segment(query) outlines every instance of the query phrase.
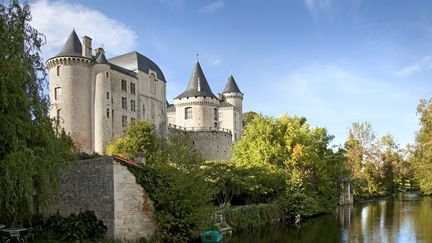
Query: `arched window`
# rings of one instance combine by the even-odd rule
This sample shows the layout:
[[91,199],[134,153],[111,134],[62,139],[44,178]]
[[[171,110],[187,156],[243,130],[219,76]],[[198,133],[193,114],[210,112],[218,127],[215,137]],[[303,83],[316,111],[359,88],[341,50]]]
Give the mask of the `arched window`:
[[185,110],[185,120],[190,119],[192,119],[192,107],[186,107]]
[[152,94],[156,94],[157,79],[156,78],[154,74],[152,74],[154,73],[150,74],[150,90]]

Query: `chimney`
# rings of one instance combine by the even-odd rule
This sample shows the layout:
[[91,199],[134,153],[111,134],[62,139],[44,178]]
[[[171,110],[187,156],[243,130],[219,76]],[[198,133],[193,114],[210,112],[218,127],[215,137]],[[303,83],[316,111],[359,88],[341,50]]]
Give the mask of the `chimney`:
[[92,56],[92,46],[91,44],[92,40],[91,38],[87,36],[84,36],[82,37],[83,41],[82,52],[82,56],[89,58],[93,57]]

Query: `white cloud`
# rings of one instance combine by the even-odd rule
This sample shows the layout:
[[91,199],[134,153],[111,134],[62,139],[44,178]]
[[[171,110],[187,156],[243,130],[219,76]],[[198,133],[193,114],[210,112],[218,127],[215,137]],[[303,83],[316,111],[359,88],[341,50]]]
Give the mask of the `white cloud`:
[[320,16],[320,15],[328,13],[332,5],[332,0],[304,0],[305,3],[311,13],[314,17]]
[[407,76],[420,72],[427,70],[432,69],[432,56],[426,56],[416,61],[410,65],[406,67],[403,68],[396,73],[398,77],[399,76]]
[[203,7],[198,11],[201,13],[212,13],[221,9],[224,7],[224,2],[221,0],[217,0],[219,1],[216,1]]
[[221,60],[218,58],[214,56],[211,56],[207,58],[207,61],[210,65],[215,66],[219,65],[221,64]]
[[90,36],[93,40],[93,49],[103,45],[108,57],[114,55],[122,54],[128,52],[133,51],[137,44],[137,36],[135,32],[122,23],[105,15],[98,11],[76,4],[67,3],[62,1],[58,2],[45,0],[41,0],[31,4],[32,17],[32,25],[46,36],[47,41],[46,45],[42,48],[42,53],[45,59],[51,57],[59,52],[74,27],[80,37],[85,35]]

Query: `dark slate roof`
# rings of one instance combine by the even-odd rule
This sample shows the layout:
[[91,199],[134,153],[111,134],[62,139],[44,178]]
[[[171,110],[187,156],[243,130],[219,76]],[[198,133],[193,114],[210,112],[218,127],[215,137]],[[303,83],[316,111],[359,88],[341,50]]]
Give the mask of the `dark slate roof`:
[[110,67],[110,69],[117,71],[130,76],[136,78],[137,78],[137,77],[136,73],[132,71],[116,65],[111,63],[109,63]]
[[217,97],[213,94],[204,74],[198,60],[197,60],[195,64],[189,84],[186,90],[181,94],[174,99],[176,99],[189,97],[202,96],[211,97],[215,98]]
[[108,60],[107,60],[103,50],[100,50],[100,51],[95,58],[95,62],[99,64],[109,64]]
[[164,75],[160,68],[152,61],[150,59],[135,51],[133,52],[132,52],[115,57],[109,59],[109,62],[118,66],[131,70],[140,70],[148,74],[149,74],[149,68],[157,73],[157,79],[166,82]]
[[82,56],[82,45],[75,31],[76,30],[73,30],[66,41],[60,53],[56,55],[56,57],[63,56]]
[[231,77],[229,77],[226,85],[224,89],[223,93],[231,93],[229,92],[241,93],[241,92],[232,75],[229,76]]
[[174,104],[169,104],[167,107],[167,112],[174,112],[176,110]]

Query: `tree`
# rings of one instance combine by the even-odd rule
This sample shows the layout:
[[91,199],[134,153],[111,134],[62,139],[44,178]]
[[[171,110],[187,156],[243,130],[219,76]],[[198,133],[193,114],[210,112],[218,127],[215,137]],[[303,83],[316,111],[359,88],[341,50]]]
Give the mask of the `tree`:
[[423,193],[428,195],[432,194],[432,97],[428,100],[422,99],[417,107],[417,114],[420,115],[420,129],[416,136],[416,141],[414,155],[414,168],[416,179],[418,180],[420,188]]
[[64,167],[71,158],[72,143],[69,137],[62,131],[54,128],[48,116],[48,98],[43,94],[43,90],[46,85],[45,68],[39,54],[40,48],[44,42],[43,36],[29,24],[31,17],[29,5],[25,2],[22,6],[15,0],[8,6],[0,4],[0,186],[0,220],[5,220],[9,222],[21,222],[30,219],[33,214],[38,212],[39,207],[46,205],[54,193],[59,180],[59,170]]

